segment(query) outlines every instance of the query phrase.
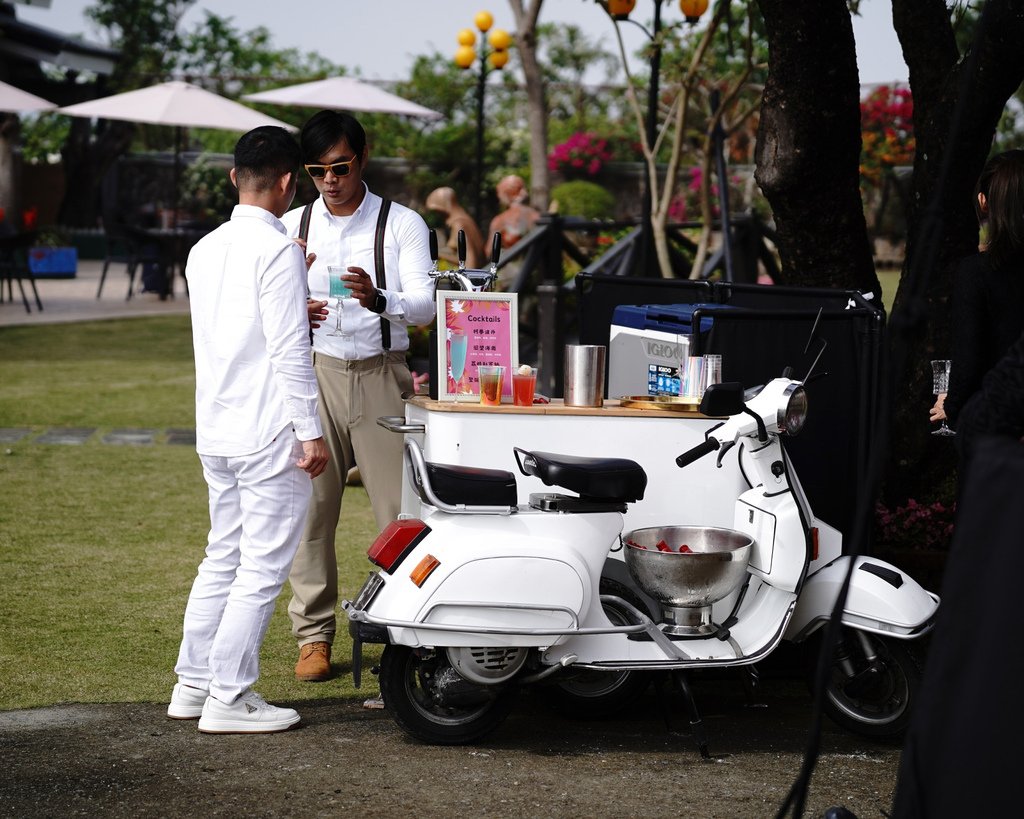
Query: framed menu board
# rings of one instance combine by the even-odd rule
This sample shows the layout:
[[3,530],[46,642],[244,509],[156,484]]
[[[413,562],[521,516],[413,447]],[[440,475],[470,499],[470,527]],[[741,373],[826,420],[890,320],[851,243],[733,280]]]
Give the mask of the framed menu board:
[[437,291],[438,395],[439,400],[478,401],[480,392],[477,368],[482,365],[500,365],[506,367],[502,390],[502,396],[511,396],[511,371],[518,363],[518,310],[516,293],[496,293],[453,291]]

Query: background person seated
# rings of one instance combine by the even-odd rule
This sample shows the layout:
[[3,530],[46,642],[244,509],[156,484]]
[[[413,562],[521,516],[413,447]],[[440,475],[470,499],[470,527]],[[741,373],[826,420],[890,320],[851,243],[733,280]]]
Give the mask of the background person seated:
[[494,232],[501,235],[503,249],[514,245],[533,228],[540,216],[540,212],[525,203],[528,194],[524,180],[516,175],[508,175],[500,180],[496,187],[498,199],[506,209],[494,217],[491,222],[488,235],[493,236]]
[[458,262],[457,250],[458,230],[464,230],[466,238],[466,267],[470,269],[481,269],[485,259],[483,238],[478,226],[468,212],[459,204],[454,190],[449,187],[440,187],[431,192],[426,199],[426,207],[430,210],[445,214],[449,235],[447,243],[439,249],[439,257],[454,264]]

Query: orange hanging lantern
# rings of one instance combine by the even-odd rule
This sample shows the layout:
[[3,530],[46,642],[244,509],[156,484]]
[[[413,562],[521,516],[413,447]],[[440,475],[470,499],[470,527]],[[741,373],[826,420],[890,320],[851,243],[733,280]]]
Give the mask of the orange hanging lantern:
[[621,20],[627,19],[629,15],[634,9],[636,4],[636,0],[607,0],[607,4],[608,12],[614,19]]
[[694,25],[708,8],[708,0],[680,0],[679,6],[681,11],[690,25]]

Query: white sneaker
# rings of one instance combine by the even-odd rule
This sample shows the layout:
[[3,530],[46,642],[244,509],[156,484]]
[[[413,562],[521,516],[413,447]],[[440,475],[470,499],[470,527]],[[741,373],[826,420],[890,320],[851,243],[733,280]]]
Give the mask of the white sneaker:
[[183,720],[197,719],[201,717],[204,704],[209,694],[208,690],[192,687],[179,683],[174,685],[170,702],[167,711],[167,718]]
[[294,709],[277,707],[269,704],[256,692],[248,691],[231,704],[227,705],[211,696],[206,699],[198,726],[199,732],[210,733],[262,733],[284,731],[300,721],[300,715]]

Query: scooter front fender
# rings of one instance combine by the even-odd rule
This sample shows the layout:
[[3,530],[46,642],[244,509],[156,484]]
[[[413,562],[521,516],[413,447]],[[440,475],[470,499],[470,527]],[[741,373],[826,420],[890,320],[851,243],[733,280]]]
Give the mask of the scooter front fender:
[[862,630],[903,639],[911,639],[921,636],[931,629],[939,602],[939,597],[923,589],[915,580],[898,568],[872,557],[842,556],[806,579],[800,590],[795,610],[784,635],[785,639],[800,642],[828,621],[849,567],[853,563],[852,573],[842,620],[845,625]]

